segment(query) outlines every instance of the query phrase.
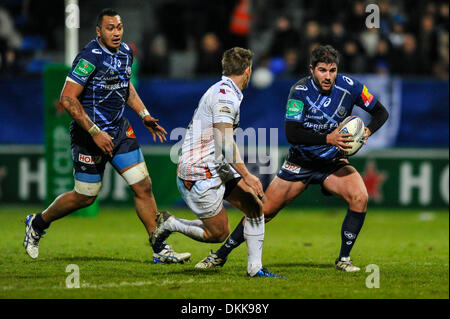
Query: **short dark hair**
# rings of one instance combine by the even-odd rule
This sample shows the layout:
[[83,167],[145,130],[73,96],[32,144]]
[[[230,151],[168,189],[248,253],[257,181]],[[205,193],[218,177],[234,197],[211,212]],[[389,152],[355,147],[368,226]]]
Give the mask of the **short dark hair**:
[[330,45],[319,45],[318,47],[314,49],[311,53],[310,59],[310,63],[314,69],[318,63],[322,62],[327,64],[336,63],[337,67],[339,64],[339,54],[337,50],[335,49]]
[[118,15],[118,12],[110,8],[105,8],[98,14],[97,19],[97,26],[100,27],[102,27],[101,26],[103,19],[104,16],[114,17],[114,16]]
[[242,75],[247,67],[251,66],[252,62],[253,52],[250,50],[238,47],[234,47],[224,52],[222,59],[222,74],[226,76],[233,75]]

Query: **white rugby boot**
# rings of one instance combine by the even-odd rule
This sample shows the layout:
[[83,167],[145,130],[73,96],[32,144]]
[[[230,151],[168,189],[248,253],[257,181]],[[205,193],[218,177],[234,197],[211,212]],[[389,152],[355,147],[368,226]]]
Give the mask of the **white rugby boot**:
[[32,222],[34,219],[36,215],[34,214],[30,214],[26,216],[25,225],[26,225],[25,232],[25,237],[23,243],[25,249],[27,254],[33,259],[37,258],[39,254],[39,242],[41,238],[45,233],[46,232],[40,232],[36,230],[32,227]]
[[159,252],[157,253],[153,253],[153,259],[154,263],[161,264],[180,263],[182,264],[186,262],[190,261],[191,254],[187,252],[182,253],[178,253],[174,251],[170,245],[166,244],[163,249]]
[[220,258],[211,250],[209,255],[195,265],[195,268],[200,269],[207,269],[217,267],[222,267],[225,263],[227,259],[225,257],[224,259]]
[[341,257],[341,258],[336,260],[335,263],[336,269],[341,270],[347,272],[355,272],[360,271],[360,268],[352,264],[350,257]]

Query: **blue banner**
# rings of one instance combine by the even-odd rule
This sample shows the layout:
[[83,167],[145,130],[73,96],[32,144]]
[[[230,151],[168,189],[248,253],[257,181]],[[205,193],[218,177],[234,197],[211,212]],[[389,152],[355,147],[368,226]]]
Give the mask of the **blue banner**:
[[[372,76],[355,76],[364,82],[390,111],[389,123],[374,135],[372,145],[380,147],[449,147],[449,81],[426,79],[395,79]],[[2,122],[0,126],[0,144],[44,144],[43,114],[43,91],[42,81],[37,79],[0,80],[0,114]],[[160,123],[169,133],[176,128],[186,128],[202,95],[218,78],[191,81],[187,80],[140,79],[138,92],[153,116],[160,119]],[[244,91],[244,99],[241,105],[240,126],[244,130],[249,127],[258,128],[278,128],[279,145],[288,145],[284,133],[284,120],[285,105],[290,88],[298,79],[281,79],[276,81],[266,89],[260,90],[251,86]],[[143,127],[138,116],[127,107],[125,114],[130,121],[141,144],[154,144],[151,134]],[[170,143],[174,143],[178,140],[171,140]]]

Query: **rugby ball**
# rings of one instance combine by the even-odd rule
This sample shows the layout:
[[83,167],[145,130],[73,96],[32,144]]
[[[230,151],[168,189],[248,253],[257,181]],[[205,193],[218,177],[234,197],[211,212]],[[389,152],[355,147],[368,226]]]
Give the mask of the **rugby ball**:
[[348,156],[351,156],[357,153],[358,150],[363,146],[364,136],[365,127],[363,122],[360,117],[353,115],[344,119],[342,123],[343,125],[339,132],[341,134],[352,134],[353,142],[347,142],[352,148],[342,153]]

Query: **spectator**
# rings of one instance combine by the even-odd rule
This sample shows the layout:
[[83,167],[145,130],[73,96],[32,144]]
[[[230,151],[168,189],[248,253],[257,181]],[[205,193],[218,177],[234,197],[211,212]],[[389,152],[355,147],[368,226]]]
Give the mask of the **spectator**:
[[206,33],[201,40],[201,46],[197,58],[197,64],[195,70],[196,75],[203,76],[210,76],[222,73],[221,72],[221,56],[222,54],[221,45],[217,36],[213,33]]
[[392,31],[388,37],[390,42],[393,47],[393,49],[399,49],[403,46],[404,36],[404,26],[405,20],[403,16],[401,15],[397,15],[393,17]]
[[167,43],[166,38],[162,35],[158,35],[154,37],[149,46],[151,48],[146,48],[145,58],[143,62],[142,69],[143,73],[148,74],[152,76],[167,76],[169,72],[169,59],[168,54]]
[[416,39],[414,35],[410,33],[404,35],[404,40],[402,50],[397,51],[393,61],[394,73],[410,76],[415,75],[422,75],[426,73],[431,74],[432,70],[425,70],[422,63],[423,59],[417,49]]
[[275,56],[282,57],[288,50],[292,49],[296,49],[300,48],[300,36],[298,32],[292,27],[292,20],[287,16],[283,15],[278,17],[275,24],[275,30],[272,43],[270,49],[270,55]]
[[16,59],[17,55],[17,51],[20,47],[22,42],[22,38],[20,34],[15,30],[12,17],[10,15],[6,10],[0,7],[0,73],[5,73],[17,67],[17,63]]
[[418,35],[418,46],[419,54],[423,57],[427,57],[421,62],[426,70],[430,70],[434,69],[434,63],[438,62],[438,37],[437,32],[435,28],[434,17],[430,14],[426,14],[421,19],[421,28]]
[[327,41],[327,42],[340,52],[342,52],[344,45],[345,41],[346,43],[347,36],[345,31],[344,26],[341,21],[336,21],[332,23],[329,37]]
[[364,52],[361,46],[357,40],[350,39],[346,41],[341,52],[342,56],[342,62],[340,66],[340,71],[346,73],[362,73],[366,72],[366,66]]
[[389,43],[386,39],[381,39],[378,44],[375,56],[371,60],[370,64],[371,68],[371,72],[378,74],[389,74],[391,70],[391,58],[390,54],[391,50],[389,47]]

